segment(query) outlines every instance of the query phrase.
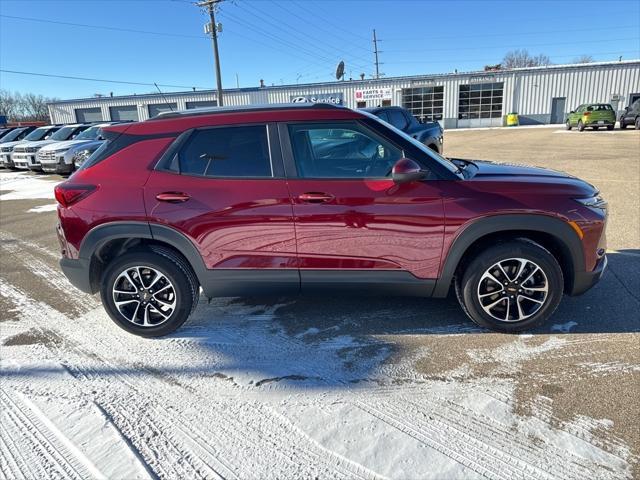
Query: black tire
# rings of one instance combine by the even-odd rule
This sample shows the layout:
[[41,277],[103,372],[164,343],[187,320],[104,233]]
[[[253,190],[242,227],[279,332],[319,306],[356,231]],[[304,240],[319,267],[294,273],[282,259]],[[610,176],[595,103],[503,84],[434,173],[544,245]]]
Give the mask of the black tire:
[[627,127],[627,126],[624,121],[622,117],[619,122],[620,129],[626,129]]
[[637,117],[635,121],[635,128],[636,130],[640,130],[640,117]]
[[581,122],[583,121],[578,121],[577,127],[580,132],[584,131],[585,127],[583,123]]
[[[130,333],[144,337],[157,337],[166,335],[176,330],[186,321],[193,310],[199,294],[199,287],[191,268],[177,255],[170,250],[159,247],[152,247],[157,251],[141,250],[131,251],[113,260],[106,269],[102,278],[100,292],[103,306],[116,325]],[[151,326],[145,326],[128,320],[118,309],[115,303],[113,290],[119,275],[128,269],[136,266],[140,266],[152,268],[164,275],[173,288],[175,307],[168,317]],[[124,299],[134,298],[132,294],[128,294]]]
[[[559,304],[563,294],[564,286],[563,274],[558,262],[552,254],[540,245],[527,239],[518,239],[498,244],[480,252],[467,266],[461,276],[461,280],[456,282],[456,292],[458,299],[466,314],[478,325],[494,330],[510,333],[530,329],[546,321],[553,313]],[[496,318],[485,311],[481,305],[479,296],[480,292],[479,287],[485,272],[498,262],[507,261],[513,258],[519,258],[527,260],[538,266],[546,278],[547,292],[541,307],[530,316],[521,320],[507,322]],[[488,297],[488,302],[494,301],[493,297]],[[527,268],[533,269],[532,264],[527,264]],[[520,302],[520,296],[513,305]],[[520,313],[512,308],[511,312]],[[511,298],[515,297],[506,293]]]
[[607,125],[607,130],[609,130],[610,131],[614,129],[614,125]]
[[568,118],[565,124],[565,129],[569,131],[572,130],[572,127],[569,119]]

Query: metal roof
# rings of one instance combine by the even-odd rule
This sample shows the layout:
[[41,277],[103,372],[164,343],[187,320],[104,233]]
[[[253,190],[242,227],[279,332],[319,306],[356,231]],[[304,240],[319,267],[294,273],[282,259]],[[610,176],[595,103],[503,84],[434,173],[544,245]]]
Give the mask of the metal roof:
[[[223,89],[223,93],[269,91],[287,89],[303,89],[325,87],[335,87],[349,85],[373,86],[399,80],[408,81],[435,80],[433,79],[471,77],[481,75],[500,75],[524,72],[535,72],[580,69],[593,69],[604,66],[615,66],[640,64],[640,59],[629,60],[555,65],[486,71],[482,70],[465,72],[456,72],[389,77],[383,77],[379,79],[370,79],[362,80],[358,79],[327,82],[318,82],[312,83],[248,87]],[[138,99],[151,98],[163,101],[163,96],[190,96],[196,94],[208,94],[216,96],[218,92],[214,89],[208,90],[195,90],[175,92],[135,94],[131,95],[95,97],[61,100],[48,104],[57,105],[68,103],[87,102],[108,102],[114,99]]]

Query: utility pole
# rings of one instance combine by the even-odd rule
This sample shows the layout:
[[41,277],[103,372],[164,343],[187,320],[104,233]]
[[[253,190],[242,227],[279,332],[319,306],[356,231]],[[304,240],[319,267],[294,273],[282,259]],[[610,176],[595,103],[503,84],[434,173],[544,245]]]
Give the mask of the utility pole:
[[375,63],[375,77],[377,80],[380,76],[379,69],[378,48],[377,43],[378,41],[376,35],[376,31],[377,30],[373,29],[373,43],[374,47]]
[[196,4],[198,5],[199,7],[207,7],[210,19],[210,24],[207,32],[211,34],[215,63],[215,71],[217,86],[217,100],[218,106],[223,106],[223,99],[222,86],[220,62],[218,47],[218,32],[217,25],[215,21],[215,10],[218,4],[224,0],[204,0]]

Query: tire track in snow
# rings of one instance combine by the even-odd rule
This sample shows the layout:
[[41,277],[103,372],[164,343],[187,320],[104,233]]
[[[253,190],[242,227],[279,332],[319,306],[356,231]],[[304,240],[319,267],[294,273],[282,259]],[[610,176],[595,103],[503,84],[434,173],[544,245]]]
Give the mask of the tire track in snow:
[[[12,397],[3,389],[0,393],[0,403],[3,408],[3,414],[11,423],[15,430],[20,431],[20,441],[27,445],[16,446],[22,451],[28,451],[27,463],[35,463],[42,462],[48,478],[67,478],[81,480],[94,477],[94,472],[86,468],[78,458],[71,454],[68,450],[59,440],[54,433],[47,429],[32,411],[18,400]],[[38,479],[43,477],[33,477]]]
[[[182,453],[178,458],[196,458],[192,451],[181,451],[182,445],[198,444],[207,452],[220,452],[234,460],[223,463],[218,457],[208,457],[205,463],[215,465],[232,465],[230,472],[241,478],[256,478],[256,472],[266,472],[277,477],[313,477],[319,475],[334,478],[378,478],[375,473],[342,457],[314,442],[290,422],[277,421],[272,412],[255,402],[249,403],[236,400],[216,402],[202,396],[187,400],[188,392],[179,387],[148,375],[146,380],[127,372],[121,363],[115,366],[95,352],[95,347],[102,344],[106,353],[113,353],[112,345],[118,340],[103,325],[92,330],[91,343],[92,350],[85,350],[81,342],[88,340],[76,330],[67,329],[66,336],[72,339],[72,350],[78,355],[70,355],[69,346],[58,347],[65,356],[67,369],[80,381],[90,383],[94,387],[100,383],[103,391],[112,392],[118,387],[113,383],[114,377],[127,391],[114,398],[95,399],[101,406],[159,476],[163,478],[181,478],[198,476],[201,468],[192,465],[187,471],[173,472],[163,470],[166,464],[160,465],[157,460],[165,458],[153,449],[144,451],[150,439],[159,437],[170,444],[162,447]],[[47,306],[43,309],[41,303],[32,301],[24,292],[0,280],[10,297],[19,298],[22,310],[31,310],[26,316],[36,321],[37,326],[44,324],[55,330],[61,320],[67,328],[73,324],[63,315]],[[126,425],[126,421],[140,411],[140,404],[145,406],[144,410],[156,412],[146,423]],[[99,372],[105,367],[110,367],[115,374],[107,379]],[[179,389],[179,395],[168,395],[168,390]],[[141,438],[139,428],[150,428]],[[172,420],[163,425],[163,418]],[[175,428],[182,423],[184,430]],[[104,338],[112,341],[106,345]],[[197,402],[195,407],[188,400]],[[154,430],[158,423],[163,426]]]

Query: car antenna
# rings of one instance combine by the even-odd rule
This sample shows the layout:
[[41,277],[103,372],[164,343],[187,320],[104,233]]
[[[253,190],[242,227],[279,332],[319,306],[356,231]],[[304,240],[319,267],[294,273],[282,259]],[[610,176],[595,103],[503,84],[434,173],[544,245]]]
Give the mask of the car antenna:
[[169,108],[171,112],[173,112],[173,108],[172,108],[170,103],[167,100],[164,94],[160,89],[157,84],[157,83],[154,82],[155,87],[156,87],[166,104]]

